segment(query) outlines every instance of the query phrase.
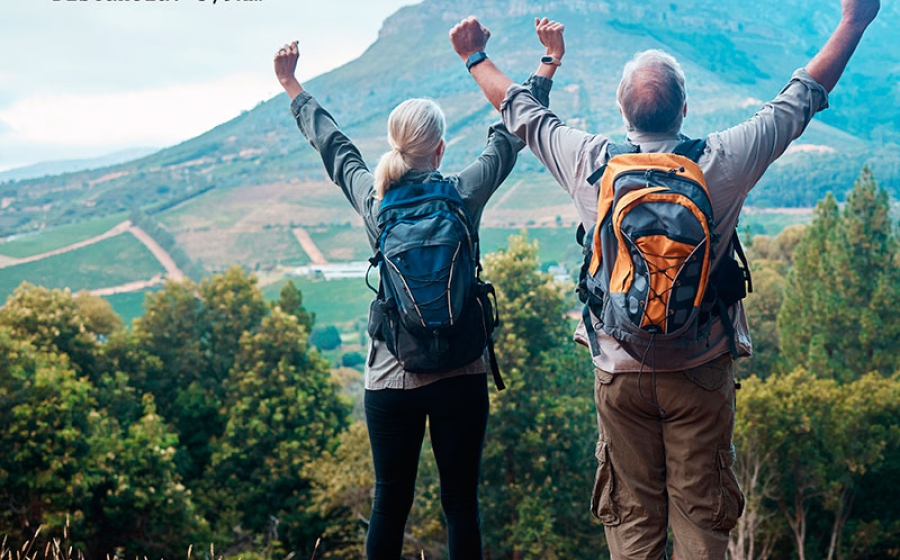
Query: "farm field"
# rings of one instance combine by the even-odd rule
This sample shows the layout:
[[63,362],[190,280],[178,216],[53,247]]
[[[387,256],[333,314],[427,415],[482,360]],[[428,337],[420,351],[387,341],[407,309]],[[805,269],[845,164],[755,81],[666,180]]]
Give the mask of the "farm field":
[[72,292],[117,286],[136,281],[147,280],[165,271],[147,248],[130,234],[122,234],[76,250],[32,262],[0,269],[0,300],[4,300],[19,285],[24,281],[49,288],[69,288]]
[[[68,288],[73,291],[104,288],[150,279],[165,271],[148,250],[130,234],[123,234],[66,253],[0,269],[0,303],[24,280],[51,288]],[[284,274],[289,268],[309,264],[309,258],[296,238],[290,222],[265,228],[255,223],[222,228],[213,226],[189,227],[189,218],[180,206],[169,215],[169,225],[180,229],[179,240],[207,270],[223,270],[236,262],[253,271],[270,264],[281,264],[268,273],[263,290],[268,299],[275,299],[287,278]],[[581,260],[581,249],[575,242],[575,224],[570,215],[549,220],[505,226],[499,218],[506,211],[520,220],[541,210],[535,206],[535,189],[547,187],[509,180],[495,199],[494,206],[486,215],[481,232],[482,255],[490,254],[507,245],[509,236],[525,232],[529,240],[538,242],[540,266],[543,271],[553,264],[562,264],[574,275]],[[336,325],[353,330],[352,323],[366,317],[371,296],[362,278],[327,281],[292,278],[303,293],[305,307],[317,314],[317,325]],[[63,226],[0,244],[0,256],[22,258],[58,249],[104,233],[127,217],[120,214],[77,224]],[[329,262],[361,261],[371,256],[363,227],[346,222],[303,226],[310,238]],[[813,217],[813,209],[760,209],[746,208],[740,224],[741,237],[760,234],[775,235],[789,225],[808,222]],[[147,292],[155,288],[104,296],[127,324],[143,314],[143,303]]]
[[[344,326],[368,315],[369,303],[374,295],[367,287],[363,278],[338,279],[327,281],[316,281],[301,277],[289,278],[303,294],[303,305],[307,310],[316,314],[315,326],[331,325]],[[276,300],[287,279],[263,287],[263,294],[267,300]],[[373,273],[371,282],[376,285],[378,275]]]
[[135,318],[143,316],[144,312],[144,303],[146,296],[156,290],[140,290],[140,291],[120,293],[102,297],[107,300],[121,319],[124,325],[130,326]]
[[126,219],[126,213],[121,213],[92,220],[57,227],[32,234],[27,234],[5,242],[0,242],[0,255],[16,258],[23,258],[51,251],[100,235]]

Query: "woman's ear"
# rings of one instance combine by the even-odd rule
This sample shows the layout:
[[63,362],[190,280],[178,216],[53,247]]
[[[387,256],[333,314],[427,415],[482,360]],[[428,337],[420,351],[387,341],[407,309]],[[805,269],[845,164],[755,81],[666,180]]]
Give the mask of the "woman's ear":
[[435,170],[439,169],[445,150],[446,144],[442,138],[434,154],[433,159],[433,165]]

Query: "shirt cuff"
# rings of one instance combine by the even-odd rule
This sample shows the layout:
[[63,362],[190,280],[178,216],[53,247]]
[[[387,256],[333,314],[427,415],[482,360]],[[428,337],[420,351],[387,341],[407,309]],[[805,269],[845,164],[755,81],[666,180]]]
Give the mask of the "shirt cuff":
[[810,75],[805,68],[798,68],[793,74],[790,81],[781,92],[783,92],[790,88],[794,82],[798,82],[802,84],[812,91],[817,91],[821,94],[819,106],[816,108],[816,112],[829,108],[828,94],[827,90]]
[[313,98],[309,93],[304,90],[299,93],[292,101],[290,107],[292,115],[296,121],[299,116],[300,112],[303,106]]
[[500,107],[500,112],[503,113],[516,96],[523,93],[531,95],[530,89],[522,85],[513,83],[506,90],[504,98],[501,102]]
[[549,107],[549,97],[553,82],[552,79],[534,74],[531,74],[527,80],[523,84],[523,86],[529,88],[532,94],[542,106]]

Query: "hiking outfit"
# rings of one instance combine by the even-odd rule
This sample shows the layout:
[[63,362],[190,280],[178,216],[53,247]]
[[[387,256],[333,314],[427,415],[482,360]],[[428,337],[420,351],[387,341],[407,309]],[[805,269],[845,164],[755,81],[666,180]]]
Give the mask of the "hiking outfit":
[[[743,510],[743,498],[733,472],[734,386],[733,355],[751,355],[750,334],[740,301],[726,310],[731,330],[718,318],[704,335],[705,342],[679,354],[669,353],[649,365],[638,348],[627,348],[597,325],[591,342],[583,320],[575,332],[576,341],[599,350],[592,353],[599,435],[596,451],[598,465],[591,512],[604,523],[612,559],[664,559],[667,527],[672,526],[676,559],[724,559],[730,530]],[[827,92],[803,69],[797,70],[783,90],[754,116],[739,125],[705,137],[705,147],[696,161],[708,184],[716,237],[727,239],[734,233],[745,197],[767,169],[805,129],[815,113],[828,107]],[[598,185],[587,179],[608,162],[609,138],[570,128],[520,86],[511,84],[501,105],[502,120],[511,132],[521,137],[573,200],[585,230],[596,224],[598,210]],[[644,152],[669,153],[688,138],[678,133],[650,133],[630,129],[626,139]],[[722,260],[724,252],[714,255],[713,268]]]
[[[489,405],[486,374],[490,367],[487,350],[471,363],[447,372],[422,374],[405,371],[385,345],[372,340],[365,370],[365,410],[376,478],[375,496],[366,543],[367,559],[395,559],[401,556],[404,528],[413,500],[419,458],[427,418],[441,485],[441,503],[447,522],[450,559],[482,559],[482,546],[477,490]],[[374,178],[358,150],[340,129],[331,115],[308,93],[302,92],[292,102],[291,111],[301,131],[319,153],[329,175],[362,218],[373,254],[378,252],[378,216],[381,201],[374,197]],[[524,144],[498,123],[489,128],[486,146],[478,158],[458,174],[444,177],[438,172],[410,170],[395,185],[449,181],[457,188],[476,230],[487,201],[510,173]],[[546,99],[551,82],[545,78],[533,75],[527,82],[535,94]]]

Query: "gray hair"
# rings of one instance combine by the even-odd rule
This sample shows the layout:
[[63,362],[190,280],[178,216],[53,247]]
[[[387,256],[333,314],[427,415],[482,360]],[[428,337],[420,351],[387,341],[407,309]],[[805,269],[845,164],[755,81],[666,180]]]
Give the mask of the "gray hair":
[[684,73],[675,58],[661,50],[653,49],[637,53],[624,67],[622,77],[617,90],[617,102],[621,110],[627,129],[645,132],[675,133],[680,131],[683,118],[686,97]]
[[388,141],[392,149],[381,157],[375,171],[375,197],[381,199],[390,186],[411,169],[433,171],[433,157],[444,136],[446,125],[444,114],[440,107],[434,101],[427,99],[410,99],[403,102],[392,111],[388,120]]

